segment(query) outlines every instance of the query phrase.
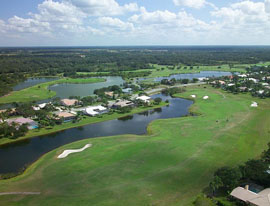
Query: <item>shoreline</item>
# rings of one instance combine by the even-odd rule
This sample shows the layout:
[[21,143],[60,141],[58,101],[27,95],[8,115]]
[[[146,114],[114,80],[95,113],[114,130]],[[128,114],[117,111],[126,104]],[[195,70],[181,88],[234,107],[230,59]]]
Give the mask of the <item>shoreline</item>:
[[[87,121],[83,122],[71,123],[73,122],[63,123],[64,124],[71,124],[71,125],[66,127],[66,128],[61,127],[50,132],[45,133],[41,133],[44,131],[37,131],[41,134],[34,134],[34,133],[30,131],[30,134],[27,135],[23,137],[16,139],[6,139],[6,141],[2,141],[2,143],[0,139],[0,148],[21,142],[34,138],[41,136],[43,136],[53,134],[70,129],[98,123],[103,122],[104,122],[120,118],[139,113],[147,111],[154,109],[161,108],[165,106],[167,106],[171,103],[167,103],[163,102],[159,105],[154,105],[153,107],[137,108],[136,110],[136,108],[129,113],[122,114],[116,113],[111,115],[105,114],[106,116],[105,118],[93,117],[87,117],[89,121],[88,123]],[[47,130],[49,128],[44,128],[41,130]],[[93,122],[93,118],[95,118],[94,120]]]

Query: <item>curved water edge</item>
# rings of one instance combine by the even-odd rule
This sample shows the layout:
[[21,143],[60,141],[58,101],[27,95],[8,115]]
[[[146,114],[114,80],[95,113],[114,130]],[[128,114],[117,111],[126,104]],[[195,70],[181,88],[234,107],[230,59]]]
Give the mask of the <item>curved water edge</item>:
[[21,170],[35,161],[44,154],[61,146],[69,143],[84,139],[108,136],[131,134],[142,135],[147,133],[147,127],[150,122],[157,119],[163,119],[174,118],[184,116],[189,114],[189,108],[193,102],[189,100],[178,98],[174,98],[160,94],[151,96],[154,98],[160,97],[164,100],[168,99],[171,105],[160,108],[151,110],[137,114],[132,115],[122,118],[88,125],[77,128],[68,129],[63,131],[52,134],[37,137],[25,140],[0,147],[0,174],[11,173],[17,173]]

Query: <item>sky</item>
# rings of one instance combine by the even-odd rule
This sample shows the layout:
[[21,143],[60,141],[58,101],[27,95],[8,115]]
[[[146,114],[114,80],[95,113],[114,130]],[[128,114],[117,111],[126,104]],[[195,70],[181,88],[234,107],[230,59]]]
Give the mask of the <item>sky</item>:
[[0,5],[0,47],[13,46],[116,46],[149,45],[270,45],[270,0],[1,0]]

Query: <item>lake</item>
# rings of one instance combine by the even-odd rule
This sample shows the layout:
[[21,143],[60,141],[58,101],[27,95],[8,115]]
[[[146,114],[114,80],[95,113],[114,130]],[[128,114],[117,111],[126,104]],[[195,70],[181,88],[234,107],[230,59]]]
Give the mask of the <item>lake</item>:
[[192,105],[192,101],[179,98],[174,98],[160,94],[151,96],[154,98],[160,97],[164,100],[168,99],[170,101],[170,105],[157,109],[151,110],[138,114],[136,114],[122,118],[88,125],[77,128],[74,128],[52,134],[41,136],[0,147],[0,174],[9,173],[13,173],[17,172],[26,165],[30,164],[46,153],[63,145],[76,141],[88,138],[126,134],[134,134],[141,135],[147,133],[147,125],[152,121],[158,119],[163,119],[181,117],[189,114],[188,109]]
[[88,84],[72,84],[68,83],[62,84],[58,84],[50,86],[49,89],[56,92],[57,93],[55,97],[66,98],[70,97],[71,96],[79,96],[83,97],[86,96],[93,95],[95,89],[99,89],[105,87],[116,85],[120,86],[121,85],[125,82],[124,81],[122,78],[123,77],[112,76],[108,76],[110,77],[102,77],[100,78],[104,78],[108,81],[104,82],[103,82]]
[[168,77],[164,77],[148,78],[139,78],[139,82],[140,81],[151,79],[154,79],[154,81],[160,81],[164,79],[172,79],[174,78],[178,80],[179,79],[187,79],[192,80],[193,78],[197,78],[210,77],[214,77],[229,76],[233,74],[231,72],[217,71],[202,71],[199,73],[193,73],[179,74],[175,74]]

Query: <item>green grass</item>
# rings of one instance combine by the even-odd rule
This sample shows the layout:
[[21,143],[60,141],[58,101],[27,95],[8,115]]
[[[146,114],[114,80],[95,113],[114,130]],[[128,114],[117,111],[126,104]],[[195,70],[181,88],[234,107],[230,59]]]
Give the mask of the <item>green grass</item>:
[[[223,165],[235,166],[251,158],[257,157],[266,148],[270,138],[269,128],[270,120],[270,101],[255,99],[259,104],[259,108],[251,108],[250,104],[254,99],[248,95],[234,95],[210,88],[195,87],[187,88],[187,92],[179,95],[189,98],[192,93],[198,96],[191,110],[202,114],[198,116],[153,121],[148,128],[149,134],[141,136],[127,135],[83,140],[64,146],[46,154],[35,163],[22,175],[10,180],[0,181],[0,192],[25,191],[41,191],[41,196],[25,196],[21,195],[9,196],[0,196],[0,205],[11,206],[26,206],[38,205],[43,206],[48,205],[53,206],[72,205],[119,206],[136,205],[145,206],[156,205],[161,206],[190,205],[192,201],[208,184],[215,170]],[[88,143],[92,143],[93,147],[88,149],[81,153],[73,154],[65,159],[60,160],[56,158],[64,149],[75,148],[80,148]],[[210,96],[210,100],[201,100],[204,95]]]
[[22,102],[37,101],[45,99],[51,98],[57,94],[53,91],[48,90],[48,87],[55,84],[69,83],[76,84],[82,84],[93,83],[102,82],[106,80],[102,78],[100,78],[72,79],[66,78],[39,84],[19,91],[16,91],[12,92],[8,95],[1,97],[0,98],[0,104],[3,104],[17,102]]
[[120,114],[122,113],[105,114],[99,117],[95,117],[83,116],[81,121],[75,123],[71,122],[64,123],[60,125],[56,125],[53,127],[46,127],[46,128],[30,130],[24,137],[22,137],[15,139],[4,138],[0,139],[0,145],[2,145],[12,143],[26,139],[32,138],[37,136],[46,135],[48,134],[57,132],[68,129],[82,126],[106,121],[115,119],[142,112],[153,109],[162,107],[168,105],[168,103],[162,102],[158,105],[155,105],[147,107],[139,107],[132,109],[132,111],[128,113]]

